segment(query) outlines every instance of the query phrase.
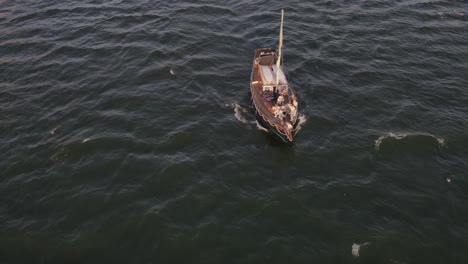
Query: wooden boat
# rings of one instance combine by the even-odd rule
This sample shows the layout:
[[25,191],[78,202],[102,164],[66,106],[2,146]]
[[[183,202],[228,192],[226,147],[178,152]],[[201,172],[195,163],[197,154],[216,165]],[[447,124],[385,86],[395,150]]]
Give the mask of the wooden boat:
[[279,137],[286,142],[293,142],[294,130],[298,123],[299,108],[298,107],[298,101],[291,84],[287,79],[284,73],[282,65],[283,20],[285,11],[281,10],[281,20],[278,51],[273,48],[262,48],[256,49],[254,57],[250,83],[251,94],[253,105],[256,111],[256,117],[259,123],[271,132]]

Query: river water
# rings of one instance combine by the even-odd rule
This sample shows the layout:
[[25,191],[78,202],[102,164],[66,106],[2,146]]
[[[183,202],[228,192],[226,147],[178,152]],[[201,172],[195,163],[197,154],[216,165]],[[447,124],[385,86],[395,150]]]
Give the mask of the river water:
[[[92,1],[46,0],[28,1],[0,0],[0,263],[455,263],[468,263],[468,3],[464,1],[409,0],[405,1],[230,1]],[[284,40],[284,68],[295,87],[301,104],[301,128],[291,146],[283,144],[257,126],[249,98],[249,78],[255,48],[277,46],[281,8],[285,9]]]

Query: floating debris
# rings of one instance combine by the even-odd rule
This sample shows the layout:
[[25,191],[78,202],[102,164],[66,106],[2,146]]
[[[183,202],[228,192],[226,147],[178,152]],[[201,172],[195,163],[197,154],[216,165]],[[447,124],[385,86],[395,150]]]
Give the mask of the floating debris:
[[358,244],[353,243],[352,248],[352,255],[355,257],[359,257],[359,255],[360,245]]
[[354,257],[358,257],[360,256],[360,252],[361,246],[364,246],[365,247],[371,244],[370,242],[366,242],[362,244],[359,244],[353,243],[352,248],[352,254]]

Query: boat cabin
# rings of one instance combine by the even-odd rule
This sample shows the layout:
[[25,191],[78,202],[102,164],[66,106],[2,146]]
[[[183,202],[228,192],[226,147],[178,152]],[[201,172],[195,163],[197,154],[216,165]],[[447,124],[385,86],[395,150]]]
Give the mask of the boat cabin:
[[[262,51],[256,59],[259,70],[260,79],[262,84],[262,88],[263,92],[267,91],[276,92],[280,94],[285,92],[288,86],[286,78],[281,68],[278,69],[276,64],[277,60],[277,56],[276,52],[272,51]],[[279,74],[278,83],[276,85],[276,78]]]

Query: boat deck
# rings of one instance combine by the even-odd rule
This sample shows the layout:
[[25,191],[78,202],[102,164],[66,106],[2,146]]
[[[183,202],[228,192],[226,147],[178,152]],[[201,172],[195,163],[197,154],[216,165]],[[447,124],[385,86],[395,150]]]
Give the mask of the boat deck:
[[[297,119],[297,114],[291,121],[291,117],[290,113],[284,112],[283,119],[276,115],[273,107],[287,104],[291,101],[291,97],[294,96],[285,76],[281,69],[277,70],[275,65],[259,65],[258,60],[255,58],[251,79],[251,85],[252,95],[254,102],[261,113],[270,123],[274,123],[276,126],[285,127],[287,123],[294,125]],[[269,100],[265,99],[263,95],[264,91],[264,87],[275,86],[276,79],[276,75],[279,71],[280,77],[279,75],[280,84],[287,87],[287,93],[283,94],[284,104],[278,104],[277,100],[279,96],[278,92],[272,93],[273,97]]]

